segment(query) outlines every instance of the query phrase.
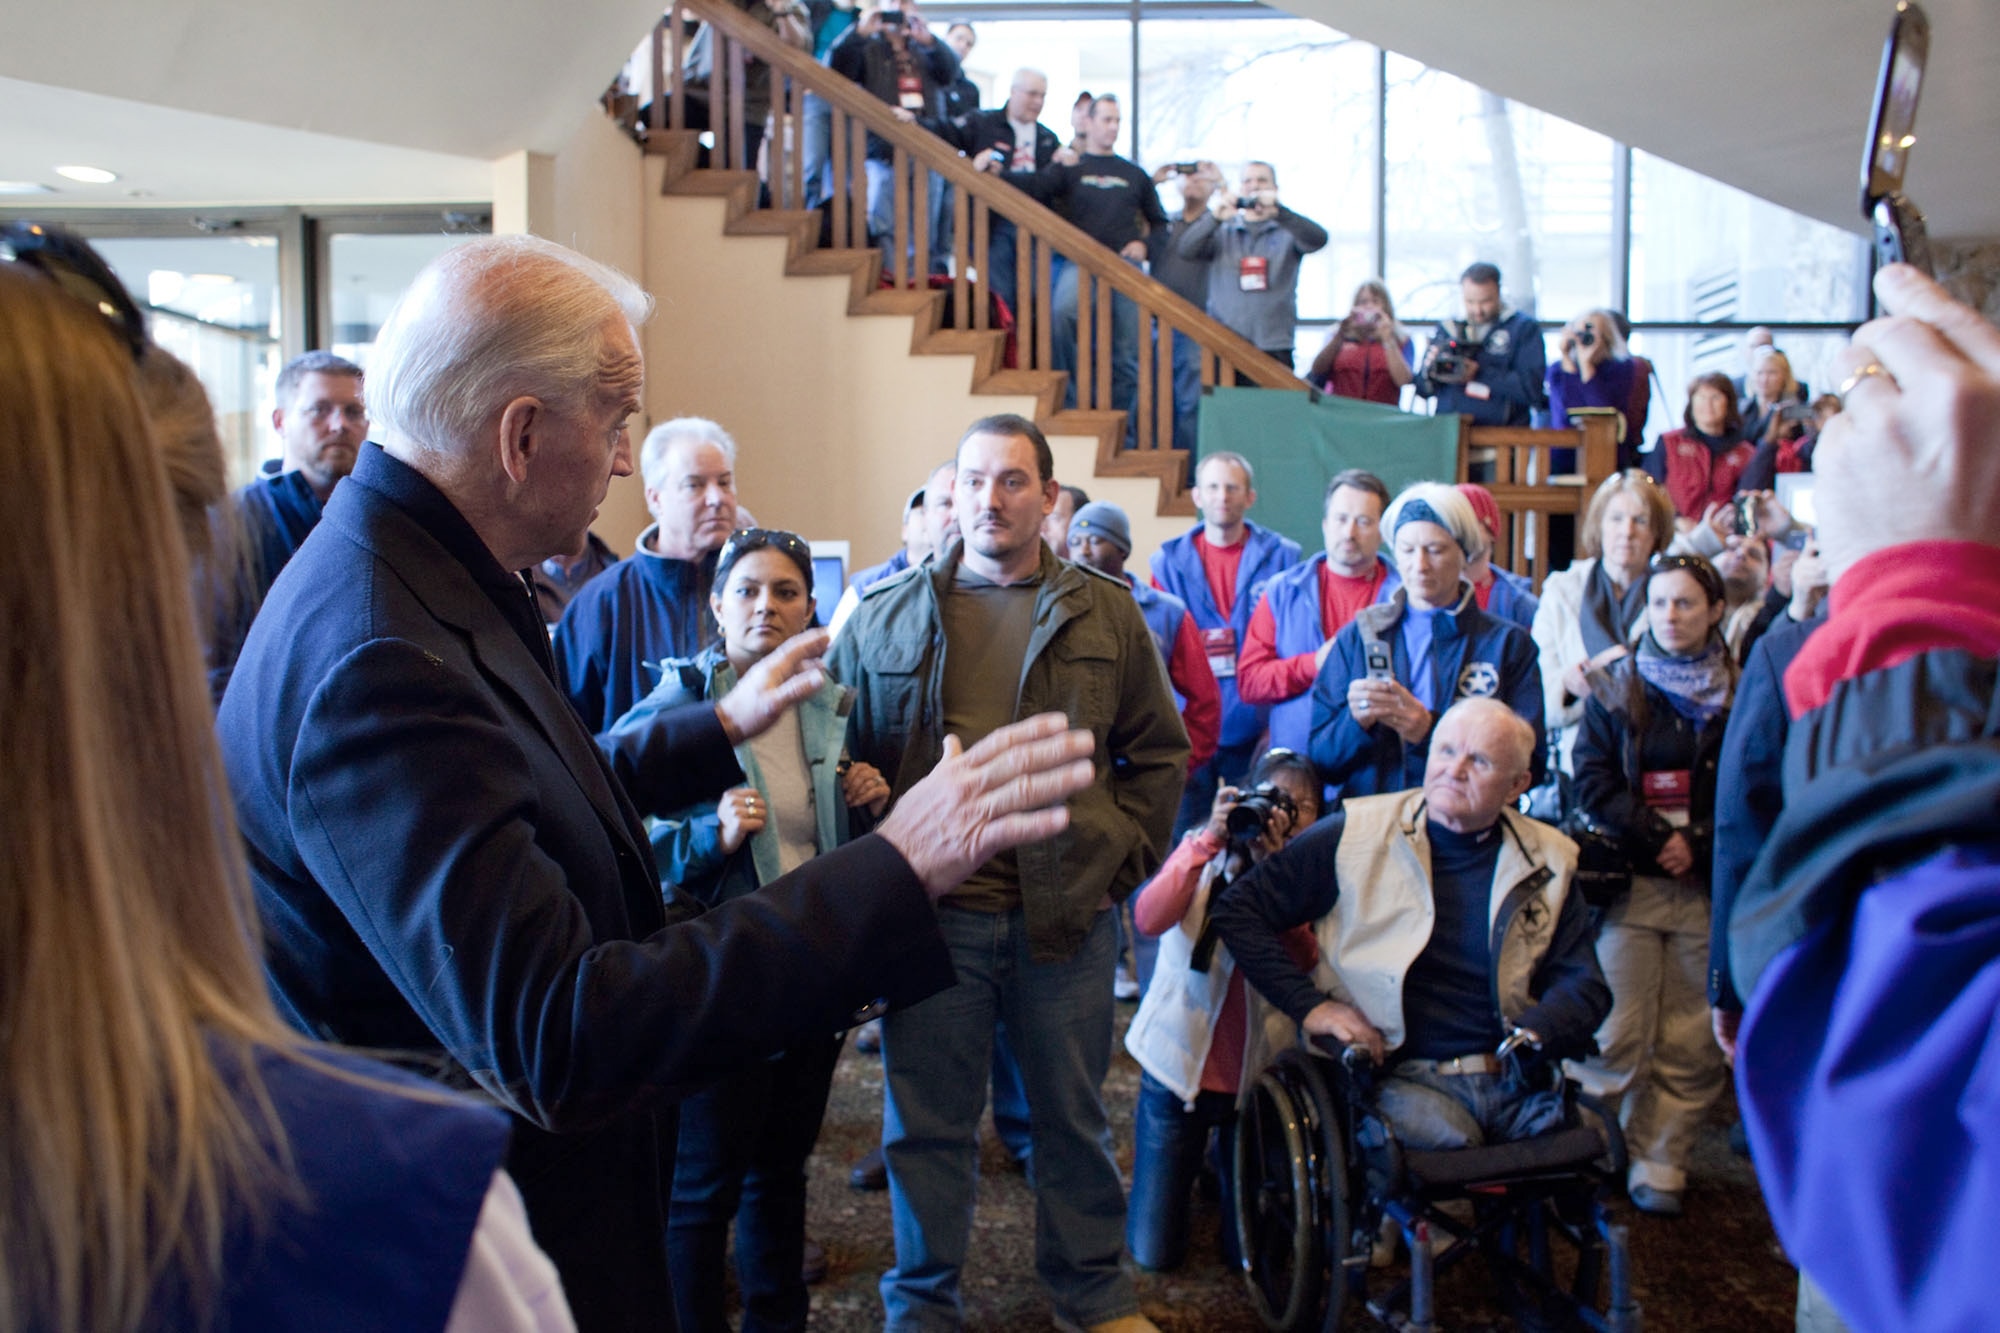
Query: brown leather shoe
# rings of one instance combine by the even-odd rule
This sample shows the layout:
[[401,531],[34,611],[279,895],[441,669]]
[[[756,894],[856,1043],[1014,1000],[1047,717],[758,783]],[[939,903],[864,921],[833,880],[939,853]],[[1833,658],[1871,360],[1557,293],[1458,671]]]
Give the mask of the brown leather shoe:
[[885,1191],[888,1186],[886,1167],[881,1148],[877,1146],[855,1164],[850,1172],[849,1181],[851,1188],[864,1191]]

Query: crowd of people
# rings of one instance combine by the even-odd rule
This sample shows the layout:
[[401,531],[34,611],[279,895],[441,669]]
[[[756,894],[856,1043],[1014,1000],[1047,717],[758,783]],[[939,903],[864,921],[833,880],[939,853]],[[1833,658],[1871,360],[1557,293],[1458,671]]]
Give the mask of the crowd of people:
[[[8,931],[5,1300],[28,1325],[725,1329],[728,1234],[745,1328],[803,1328],[808,1315],[805,1174],[845,1032],[880,1016],[883,1163],[897,1250],[880,1290],[889,1329],[957,1326],[985,1108],[1018,1127],[1037,1206],[1036,1274],[1059,1326],[1143,1333],[1132,1271],[1183,1262],[1200,1163],[1269,1052],[1305,1033],[1344,1041],[1382,1066],[1378,1109],[1407,1147],[1440,1151],[1542,1134],[1568,1111],[1523,1065],[1563,1069],[1621,1122],[1635,1209],[1679,1214],[1693,1135],[1736,1059],[1748,1130],[1782,1236],[1832,1306],[1864,1328],[1972,1326],[1965,1281],[2000,1199],[1985,1112],[1958,1115],[1994,1012],[1991,917],[1992,509],[2000,497],[2000,334],[1904,269],[1881,277],[1894,319],[1861,330],[1820,448],[1790,451],[1824,470],[1818,534],[1746,482],[1745,412],[1783,422],[1804,393],[1772,352],[1753,368],[1746,409],[1724,376],[1700,383],[1681,430],[1599,488],[1579,526],[1581,557],[1535,592],[1491,561],[1501,510],[1482,486],[1332,476],[1318,553],[1256,523],[1253,464],[1214,452],[1197,469],[1198,522],[1133,574],[1130,517],[1059,482],[1046,438],[1021,416],[982,417],[902,505],[904,549],[849,588],[837,636],[816,627],[809,545],[743,512],[729,433],[695,417],[656,425],[636,457],[653,523],[621,560],[589,532],[611,478],[631,474],[647,297],[625,277],[545,241],[489,237],[434,260],[391,314],[369,370],[313,353],[280,377],[281,471],[224,496],[215,435],[109,270],[72,237],[16,227],[0,277],[0,434],[8,622],[50,652],[8,654],[1,682],[19,795],[5,816]],[[1433,381],[1479,405],[1537,383],[1502,365],[1497,273],[1467,271],[1464,378]],[[1129,1195],[1104,1108],[1121,954],[1130,949],[1136,1010],[1125,1043],[1144,1071]],[[1564,403],[1618,390],[1615,317],[1593,311],[1564,336]],[[1368,288],[1345,376],[1411,373],[1384,292]],[[1903,1149],[1856,1168],[1857,1117],[1907,1116]],[[1894,516],[1873,505],[1886,477],[1911,483]],[[1906,1172],[1957,1184],[1918,1203]],[[1968,924],[1923,944],[1926,911]],[[118,506],[86,477],[124,478]]]

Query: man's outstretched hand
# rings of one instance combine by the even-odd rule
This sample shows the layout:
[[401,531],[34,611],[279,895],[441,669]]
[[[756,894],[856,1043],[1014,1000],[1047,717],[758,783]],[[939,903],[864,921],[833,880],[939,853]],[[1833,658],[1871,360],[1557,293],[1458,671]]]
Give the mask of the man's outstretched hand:
[[959,885],[979,866],[1008,848],[1055,835],[1069,823],[1065,799],[1091,785],[1095,773],[1089,758],[1095,741],[1090,732],[1069,729],[1065,716],[1050,712],[999,729],[965,752],[955,738],[947,737],[939,765],[898,799],[877,830],[911,865],[934,902]]
[[787,710],[815,694],[826,682],[822,659],[831,638],[826,629],[809,629],[786,642],[750,668],[730,691],[714,705],[732,746],[762,734]]

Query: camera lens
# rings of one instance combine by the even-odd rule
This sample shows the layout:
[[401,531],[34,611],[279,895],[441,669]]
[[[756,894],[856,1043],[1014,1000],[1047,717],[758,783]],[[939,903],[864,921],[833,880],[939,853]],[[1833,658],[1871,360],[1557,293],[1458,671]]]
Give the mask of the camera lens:
[[1587,327],[1578,331],[1575,337],[1578,344],[1586,348],[1593,346],[1596,340],[1596,335],[1593,329]]

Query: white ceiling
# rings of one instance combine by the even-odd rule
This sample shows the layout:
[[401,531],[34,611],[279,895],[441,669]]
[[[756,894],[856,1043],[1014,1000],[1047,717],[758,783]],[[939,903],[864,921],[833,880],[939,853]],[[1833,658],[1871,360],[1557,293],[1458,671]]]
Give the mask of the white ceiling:
[[[252,6],[211,0],[0,1],[0,180],[33,179],[60,188],[50,205],[149,203],[449,201],[491,197],[491,160],[521,149],[553,153],[581,120],[659,10],[653,0],[435,0],[427,4],[350,0],[336,8],[282,0]],[[1858,230],[1856,178],[1889,0],[1602,0],[1594,7],[1556,0],[1282,0],[1283,6],[1818,218]],[[1935,37],[1907,185],[1940,236],[2000,237],[2000,4],[1996,0],[1927,0]],[[53,176],[53,165],[80,160],[120,172],[116,185],[80,187]]]
[[[1281,6],[1832,224],[1860,230],[1859,171],[1881,51],[1894,8],[1891,0],[1602,0],[1593,5],[1564,0],[1276,0]],[[1922,0],[1932,23],[1932,44],[1905,188],[1927,215],[1934,236],[2000,237],[2000,4],[1993,0]]]

